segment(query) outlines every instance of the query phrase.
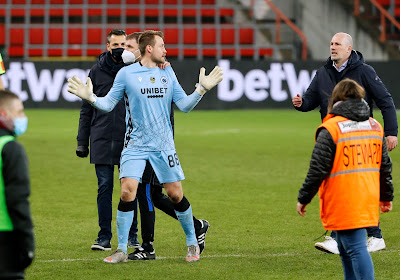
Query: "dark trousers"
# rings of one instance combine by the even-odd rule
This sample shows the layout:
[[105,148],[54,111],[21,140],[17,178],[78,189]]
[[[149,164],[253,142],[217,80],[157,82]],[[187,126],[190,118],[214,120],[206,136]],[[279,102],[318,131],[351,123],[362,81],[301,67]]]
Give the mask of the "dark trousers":
[[[366,229],[368,238],[369,237],[382,238],[381,230],[379,226],[379,225],[376,227],[367,227]],[[336,232],[334,231],[331,232],[331,237],[336,240]]]
[[143,243],[147,243],[154,242],[154,235],[155,215],[154,206],[175,219],[177,219],[174,209],[174,207],[168,196],[165,195],[162,191],[162,187],[158,185],[148,184],[144,183],[140,183],[138,189],[137,194],[137,198],[139,202],[140,213],[141,217],[141,229],[142,239]]
[[[96,164],[95,169],[98,180],[98,186],[97,203],[99,223],[100,230],[98,234],[98,238],[101,239],[111,240],[112,236],[111,226],[112,216],[112,199],[114,176],[114,165],[108,165]],[[133,221],[130,233],[129,238],[136,237],[137,235],[137,200],[135,200],[134,220]]]

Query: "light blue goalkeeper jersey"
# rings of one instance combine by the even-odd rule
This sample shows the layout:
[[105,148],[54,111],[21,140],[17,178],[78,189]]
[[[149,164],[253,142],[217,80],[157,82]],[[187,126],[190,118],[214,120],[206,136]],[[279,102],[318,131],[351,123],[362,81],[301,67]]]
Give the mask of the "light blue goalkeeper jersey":
[[117,74],[111,89],[105,97],[96,97],[96,101],[92,105],[96,108],[102,111],[108,112],[112,111],[118,102],[124,97],[126,112],[126,128],[124,148],[131,148],[143,151],[163,151],[175,149],[172,127],[170,120],[172,102],[174,102],[181,111],[188,112],[194,108],[200,100],[202,96],[196,92],[188,96],[182,88],[177,79],[172,67],[168,67],[163,70],[159,68],[150,68],[142,66],[139,62],[135,64],[122,68]]

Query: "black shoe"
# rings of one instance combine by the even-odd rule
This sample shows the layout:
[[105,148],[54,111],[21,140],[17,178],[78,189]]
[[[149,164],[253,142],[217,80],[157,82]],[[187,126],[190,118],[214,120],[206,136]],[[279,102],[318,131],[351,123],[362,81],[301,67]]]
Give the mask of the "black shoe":
[[111,245],[110,240],[103,239],[99,239],[99,237],[91,247],[92,250],[110,251],[111,251]]
[[129,254],[128,256],[128,260],[155,260],[156,258],[155,251],[149,252],[145,251],[142,247],[138,247],[134,252]]
[[205,237],[207,233],[210,226],[209,222],[206,220],[199,220],[199,221],[201,224],[201,228],[195,232],[197,241],[200,249],[200,254],[202,253],[205,247]]

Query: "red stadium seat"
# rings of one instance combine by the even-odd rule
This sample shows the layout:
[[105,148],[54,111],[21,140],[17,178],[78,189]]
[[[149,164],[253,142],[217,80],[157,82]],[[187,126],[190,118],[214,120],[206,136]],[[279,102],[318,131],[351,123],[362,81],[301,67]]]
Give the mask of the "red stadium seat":
[[189,45],[193,44],[197,44],[197,29],[193,28],[185,28],[184,31],[184,44],[188,44]]
[[13,8],[15,9],[11,9],[11,17],[24,17],[25,15],[25,9],[19,9]]
[[177,28],[169,28],[164,30],[165,43],[168,44],[178,44],[179,34],[179,29]]
[[78,28],[80,29],[75,28],[72,28],[68,29],[68,44],[82,44],[82,29]]
[[182,50],[184,51],[184,56],[187,57],[196,57],[198,53],[198,50],[196,49],[186,49]]
[[33,17],[44,17],[45,15],[45,10],[43,9],[30,9],[30,15],[31,19]]
[[87,49],[87,56],[98,56],[106,50],[98,49]]
[[253,44],[254,40],[254,33],[253,29],[249,28],[241,28],[239,31],[239,43],[242,44]]
[[48,49],[48,55],[49,57],[56,56],[62,56],[63,50],[61,49]]
[[41,28],[33,28],[29,30],[29,43],[32,44],[43,44],[44,42],[44,30]]
[[89,9],[88,8],[87,13],[89,17],[94,16],[101,16],[102,14],[102,9],[97,9],[98,8],[94,9]]
[[97,44],[106,43],[105,34],[103,37],[103,33],[101,28],[89,28],[87,31],[87,43],[90,44]]
[[226,28],[228,29],[221,28],[221,36],[220,40],[221,44],[234,44],[235,42],[235,30],[232,28]]
[[10,35],[10,45],[15,46],[22,46],[24,43],[24,35],[25,31],[24,28],[10,28],[9,33],[10,31],[9,37]]
[[205,44],[215,44],[216,42],[216,29],[214,28],[203,28],[202,31],[202,43]]
[[221,55],[224,57],[234,57],[236,53],[236,50],[234,49],[228,48],[230,49],[222,49],[221,51]]
[[67,56],[82,56],[82,50],[80,49],[68,49],[67,52]]
[[273,49],[271,48],[263,48],[259,50],[259,55],[262,56],[272,56],[273,54]]
[[31,57],[42,57],[44,52],[43,53],[43,49],[29,49],[28,51],[28,55]]
[[3,45],[5,45],[5,28],[4,24],[0,24],[0,46]]
[[174,48],[170,49],[168,47],[167,52],[167,57],[177,57],[179,54],[179,49]]
[[63,44],[63,29],[57,28],[54,29],[52,28],[48,30],[48,40],[49,44]]
[[22,46],[13,46],[8,49],[8,55],[12,57],[23,57],[24,55],[24,47]]

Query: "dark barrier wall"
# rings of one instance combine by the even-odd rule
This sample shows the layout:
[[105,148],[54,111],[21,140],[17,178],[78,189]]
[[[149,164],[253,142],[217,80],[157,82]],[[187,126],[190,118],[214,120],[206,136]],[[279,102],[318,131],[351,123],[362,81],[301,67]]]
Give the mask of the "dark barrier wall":
[[[226,60],[201,62],[194,60],[187,60],[183,62],[171,61],[174,70],[182,86],[188,94],[192,93],[198,80],[199,69],[203,66],[207,68],[207,75],[217,63],[224,69],[224,79],[217,87],[207,94],[198,105],[196,109],[231,109],[254,108],[291,108],[291,98],[297,94],[301,94],[306,90],[317,70],[325,62],[318,61],[296,62],[272,62],[234,61]],[[67,92],[67,78],[77,74],[84,82],[90,69],[94,62],[39,62],[13,61],[5,63],[7,73],[2,76],[5,86],[19,95],[24,102],[26,108],[80,108],[80,99]],[[396,107],[400,109],[400,86],[398,74],[400,62],[377,62],[372,64],[394,98]]]

